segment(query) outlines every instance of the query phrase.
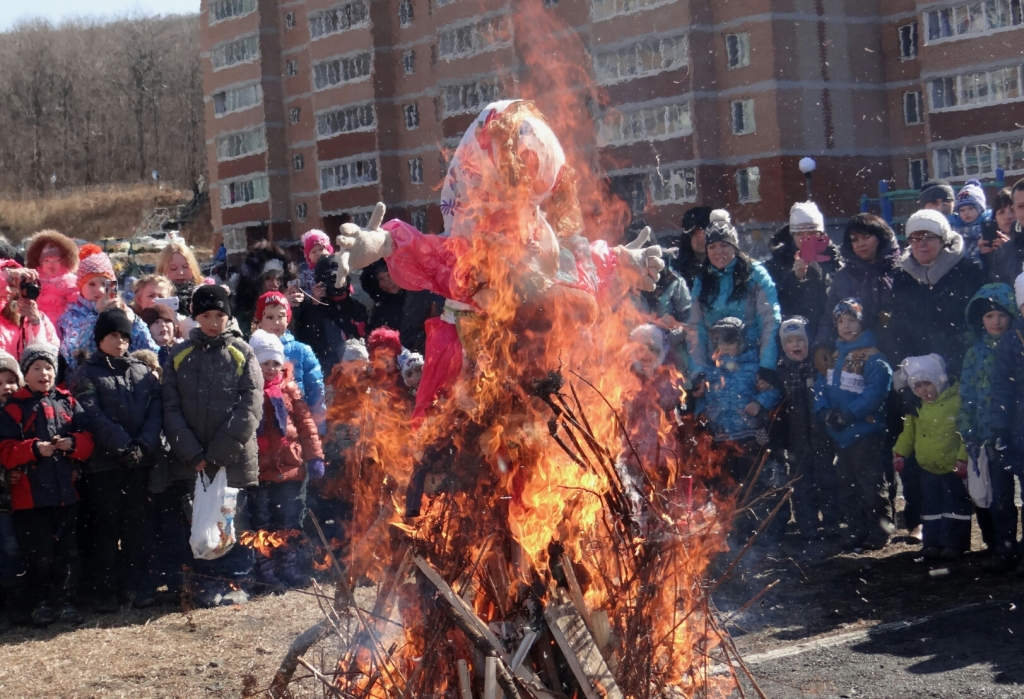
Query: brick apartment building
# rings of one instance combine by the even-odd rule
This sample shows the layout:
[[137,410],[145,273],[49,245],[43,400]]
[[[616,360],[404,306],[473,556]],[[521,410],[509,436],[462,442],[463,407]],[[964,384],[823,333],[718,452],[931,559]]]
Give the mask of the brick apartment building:
[[[830,219],[840,220],[857,211],[860,194],[876,192],[879,179],[889,179],[894,189],[917,187],[928,176],[992,178],[997,167],[1024,176],[1024,111],[1020,110],[1024,36],[1020,0],[524,0],[540,3],[582,41],[587,70],[604,92],[593,112],[601,162],[613,186],[640,218],[662,233],[676,228],[682,212],[696,203],[727,207],[754,236],[786,219],[790,204],[804,198],[804,178],[796,165],[802,156],[815,157],[814,196]],[[441,218],[437,205],[446,154],[481,107],[491,100],[518,94],[524,58],[516,40],[529,41],[529,27],[515,27],[518,2],[506,0],[201,0],[201,41],[214,229],[224,233],[229,249],[238,249],[248,237],[292,238],[313,227],[335,231],[343,212],[365,221],[376,200],[424,230],[440,231]]]

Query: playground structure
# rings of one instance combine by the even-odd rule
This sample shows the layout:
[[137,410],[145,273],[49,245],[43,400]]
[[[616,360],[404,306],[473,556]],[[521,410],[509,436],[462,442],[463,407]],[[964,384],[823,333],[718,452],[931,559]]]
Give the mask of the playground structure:
[[[860,202],[860,213],[876,213],[892,226],[895,222],[901,222],[918,208],[919,191],[914,189],[900,190],[889,190],[889,180],[881,180],[878,185],[878,197],[869,197],[866,193],[862,195]],[[993,181],[983,182],[984,189],[998,191],[1005,187],[1005,170],[998,167]],[[912,202],[909,206],[905,202]]]

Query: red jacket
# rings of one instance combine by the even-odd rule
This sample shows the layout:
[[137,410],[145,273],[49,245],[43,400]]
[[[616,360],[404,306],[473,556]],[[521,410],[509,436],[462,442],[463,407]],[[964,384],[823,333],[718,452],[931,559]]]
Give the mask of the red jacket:
[[285,430],[281,429],[278,408],[270,396],[264,393],[263,419],[258,433],[259,463],[259,482],[302,481],[306,475],[305,463],[324,457],[316,425],[309,408],[302,400],[300,389],[294,381],[291,365],[286,364],[284,380],[281,385],[281,393],[286,421]]

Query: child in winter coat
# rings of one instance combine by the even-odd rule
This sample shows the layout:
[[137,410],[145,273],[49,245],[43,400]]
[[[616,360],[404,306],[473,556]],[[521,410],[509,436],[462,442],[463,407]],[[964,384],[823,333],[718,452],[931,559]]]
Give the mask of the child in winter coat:
[[415,397],[417,391],[422,378],[424,362],[424,357],[419,353],[406,351],[398,358],[399,366],[403,383],[409,392],[410,396]]
[[177,316],[171,308],[160,304],[156,304],[140,312],[140,318],[147,327],[154,343],[158,349],[156,354],[162,364],[167,357],[171,348],[181,340],[177,335]]
[[0,263],[0,349],[19,359],[23,348],[32,343],[43,343],[55,345],[59,342],[57,332],[49,319],[40,311],[36,302],[23,295],[22,288],[38,281],[36,273],[32,270],[24,269],[15,260],[3,259]]
[[50,320],[56,326],[68,304],[74,303],[79,295],[76,273],[79,265],[78,249],[73,240],[55,230],[44,230],[35,234],[26,245],[26,262],[28,267],[37,271],[42,292],[37,300],[39,308]]
[[834,448],[823,423],[814,415],[814,387],[818,374],[809,352],[808,321],[802,317],[796,316],[784,321],[780,327],[779,336],[783,351],[778,370],[785,397],[778,431],[783,437],[791,478],[796,478],[793,486],[792,503],[794,517],[801,536],[808,542],[817,540],[820,525],[825,538],[832,539],[839,537],[838,507],[836,501],[838,490],[834,465]]
[[[11,485],[21,476],[20,472],[8,472],[4,469],[0,469],[0,586],[4,593],[8,617],[13,624],[21,624],[29,622],[29,615],[24,608],[23,589],[24,562],[19,550],[11,505]],[[16,359],[6,352],[0,350],[0,408],[24,385],[21,370]]]
[[183,240],[173,240],[162,250],[157,265],[156,273],[168,279],[173,286],[173,294],[179,298],[179,304],[178,313],[189,315],[189,303],[196,286],[203,284],[205,280],[192,250]]
[[951,227],[962,236],[964,243],[965,257],[972,260],[977,264],[981,264],[981,255],[979,247],[984,223],[992,220],[993,214],[987,205],[985,193],[980,181],[972,179],[963,186],[957,195],[954,205],[954,215],[951,219]]
[[[176,457],[195,473],[203,470],[211,481],[221,467],[225,469],[228,487],[238,488],[234,525],[237,532],[250,529],[247,501],[249,490],[258,485],[259,472],[256,431],[262,417],[263,399],[263,377],[253,351],[241,338],[240,332],[230,327],[231,309],[227,290],[219,285],[204,285],[197,288],[191,299],[191,312],[198,325],[191,332],[188,340],[173,347],[163,366],[164,433]],[[194,560],[195,571],[205,576],[196,601],[201,607],[246,602],[245,586],[252,566],[252,549],[236,545],[222,557],[212,561]],[[223,578],[231,578],[242,590],[233,590]]]
[[288,328],[292,318],[292,309],[287,297],[281,292],[274,291],[263,294],[258,300],[256,310],[256,318],[259,328],[278,337],[283,345],[285,357],[292,367],[293,378],[300,390],[302,399],[308,406],[321,433],[325,429],[326,416],[325,393],[323,375],[319,361],[310,346],[296,340]]
[[971,505],[963,480],[967,475],[967,453],[963,442],[956,430],[956,420],[961,408],[958,383],[949,384],[943,359],[937,353],[925,356],[907,357],[899,367],[906,375],[908,384],[922,403],[916,415],[910,413],[905,416],[903,430],[895,445],[893,456],[895,471],[901,471],[905,457],[915,454],[921,469],[921,478],[924,557],[930,559],[958,560],[970,547]]
[[102,614],[117,611],[121,601],[137,597],[145,564],[145,525],[147,520],[149,472],[160,441],[162,425],[161,385],[146,365],[128,354],[133,325],[124,310],[113,308],[100,312],[94,327],[94,338],[98,349],[76,370],[68,385],[85,412],[87,427],[93,435],[95,448],[83,471],[79,486],[82,498],[81,528],[85,567],[84,577],[94,596],[94,609]]
[[57,349],[51,345],[33,344],[25,348],[20,363],[26,385],[12,396],[0,412],[0,462],[10,472],[19,472],[20,476],[11,488],[13,516],[19,547],[27,563],[26,600],[34,625],[45,626],[59,618],[73,625],[81,624],[83,620],[73,603],[79,577],[79,558],[77,537],[78,497],[75,485],[82,462],[89,458],[93,449],[92,435],[87,431],[84,411],[70,393],[56,387]]
[[[968,326],[980,340],[965,353],[960,385],[961,409],[956,423],[974,468],[979,468],[979,459],[984,453],[990,475],[995,464],[994,437],[991,424],[992,402],[992,387],[996,346],[1018,312],[1012,288],[1005,284],[987,284],[979,290],[968,304],[966,312]],[[979,526],[986,544],[996,550],[990,509],[975,505]],[[1005,561],[999,561],[998,551],[996,556],[984,563],[983,567],[995,569],[1005,565]]]
[[819,375],[815,384],[815,413],[824,423],[835,445],[836,454],[835,465],[840,484],[839,495],[840,517],[848,526],[844,548],[878,550],[887,545],[889,535],[886,526],[891,515],[885,471],[882,460],[886,427],[886,400],[892,384],[892,369],[877,347],[874,332],[862,329],[863,308],[859,301],[851,298],[841,301],[832,312],[838,335],[836,347],[826,366],[819,367]]
[[[60,352],[67,364],[69,375],[77,368],[78,364],[97,350],[93,329],[100,313],[110,307],[123,306],[123,302],[116,295],[116,278],[109,258],[99,247],[91,244],[83,246],[79,253],[79,264],[77,279],[80,296],[74,303],[69,304],[58,322],[58,332],[61,338]],[[155,351],[159,349],[154,343],[145,324],[132,313],[128,313],[133,325],[129,350],[148,349]]]
[[[263,419],[258,430],[260,484],[252,502],[253,528],[275,532],[301,530],[305,512],[305,481],[320,479],[324,474],[324,456],[316,426],[295,382],[281,342],[277,336],[262,330],[256,330],[250,338],[250,344],[260,365],[264,380]],[[300,572],[295,541],[272,550],[273,557],[257,556],[256,569],[258,580],[268,586],[306,587],[309,579]]]
[[312,295],[316,284],[315,275],[316,265],[320,258],[326,255],[331,255],[335,252],[329,238],[322,230],[310,230],[301,236],[305,261],[299,268],[299,274],[300,288],[306,293]]
[[166,277],[152,273],[137,280],[134,286],[134,299],[132,303],[132,310],[137,314],[158,304],[156,299],[168,299],[174,295],[174,286]]

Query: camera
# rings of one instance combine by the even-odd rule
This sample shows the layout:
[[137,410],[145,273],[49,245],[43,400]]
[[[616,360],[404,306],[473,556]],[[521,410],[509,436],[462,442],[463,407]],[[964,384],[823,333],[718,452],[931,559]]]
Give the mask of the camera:
[[27,280],[23,280],[20,284],[20,296],[26,299],[34,301],[38,299],[41,294],[41,287],[39,283]]

